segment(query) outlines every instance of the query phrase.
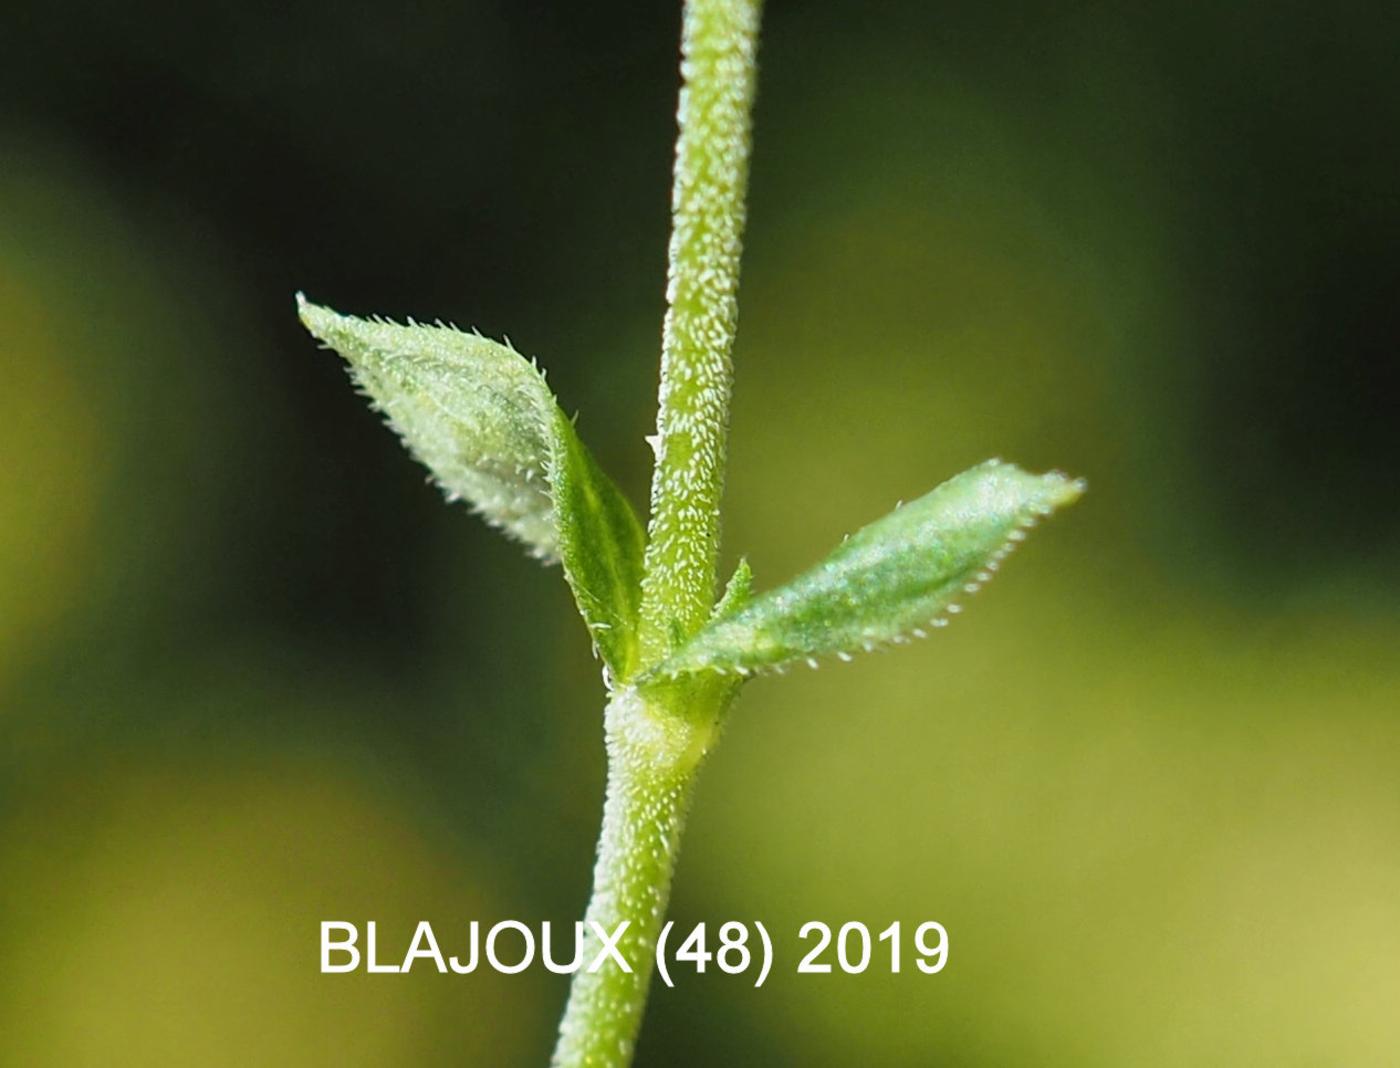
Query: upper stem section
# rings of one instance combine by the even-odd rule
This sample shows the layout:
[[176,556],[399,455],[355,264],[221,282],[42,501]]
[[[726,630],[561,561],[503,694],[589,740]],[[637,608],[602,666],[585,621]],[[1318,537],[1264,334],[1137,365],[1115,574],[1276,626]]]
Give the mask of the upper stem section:
[[732,372],[731,353],[737,325],[737,294],[744,222],[760,0],[687,0],[684,10],[678,140],[672,199],[673,229],[669,246],[668,309],[664,322],[657,434],[652,440],[656,455],[641,614],[641,660],[646,666],[668,654],[674,637],[686,638],[706,621],[714,595]]

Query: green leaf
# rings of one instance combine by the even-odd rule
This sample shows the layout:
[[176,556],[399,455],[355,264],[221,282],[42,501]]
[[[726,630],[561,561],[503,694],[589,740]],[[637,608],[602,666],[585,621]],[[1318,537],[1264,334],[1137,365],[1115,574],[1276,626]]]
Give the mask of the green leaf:
[[745,606],[752,599],[752,586],[753,578],[751,569],[746,558],[741,558],[726,586],[721,598],[714,607],[711,618],[716,619],[731,615]]
[[614,679],[625,680],[636,666],[636,625],[640,606],[642,567],[645,549],[645,532],[633,508],[580,441],[571,422],[557,408],[552,421],[552,461],[548,476],[555,504],[560,552],[571,588],[594,643]]
[[833,653],[847,660],[853,652],[926,634],[925,627],[940,627],[959,609],[958,598],[977,591],[1034,522],[1078,498],[1085,486],[1060,474],[1033,475],[998,461],[989,461],[953,478],[923,497],[899,508],[846,539],[827,559],[785,585],[757,596],[736,611],[716,617],[649,674],[652,680],[706,671],[746,675],[804,659],[815,667],[817,657]]
[[592,457],[561,410],[537,367],[511,347],[443,325],[401,324],[343,316],[297,296],[300,316],[308,330],[349,362],[354,380],[450,497],[467,501],[486,521],[522,541],[534,555],[549,563],[560,561],[595,646],[614,676],[625,679],[633,667],[645,535],[632,507]]
[[486,521],[521,540],[533,554],[551,563],[558,558],[558,540],[546,478],[550,447],[547,427],[555,402],[541,374],[530,362],[507,346],[442,325],[401,324],[343,316],[297,297],[301,321],[314,336],[346,359],[356,383],[452,500],[465,499]]

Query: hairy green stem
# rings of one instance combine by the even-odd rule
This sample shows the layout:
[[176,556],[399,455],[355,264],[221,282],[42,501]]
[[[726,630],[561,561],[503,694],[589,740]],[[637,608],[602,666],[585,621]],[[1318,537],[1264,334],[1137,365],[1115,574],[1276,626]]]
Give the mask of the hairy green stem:
[[657,432],[652,440],[656,455],[641,614],[641,659],[645,666],[663,658],[676,637],[688,637],[704,622],[713,603],[732,373],[731,352],[737,324],[737,296],[745,207],[760,3],[756,0],[688,0],[685,6],[679,128],[672,199],[673,227],[669,252],[668,309],[664,324]]
[[[650,667],[668,655],[674,642],[698,631],[710,614],[714,598],[737,302],[748,165],[760,0],[686,0],[683,19],[681,96],[672,203],[673,217],[656,436],[651,439],[656,455],[640,615],[640,668]],[[657,938],[667,909],[674,867],[695,778],[733,691],[725,683],[709,683],[648,691],[625,688],[614,694],[607,711],[608,783],[581,969],[575,974],[552,1063],[558,1068],[623,1068],[630,1065],[646,1002]],[[593,925],[610,935],[625,924],[618,948],[628,968],[607,957],[596,971],[588,971],[601,945]]]
[[[649,703],[631,689],[617,694],[609,704],[606,719],[609,779],[591,898],[585,918],[587,932],[580,971],[575,975],[552,1064],[563,1068],[630,1065],[646,1002],[658,933],[666,913],[674,865],[698,767],[713,734],[712,729]],[[625,923],[626,929],[616,946],[631,970],[626,972],[608,956],[596,972],[588,970],[601,950],[598,929],[611,936]]]

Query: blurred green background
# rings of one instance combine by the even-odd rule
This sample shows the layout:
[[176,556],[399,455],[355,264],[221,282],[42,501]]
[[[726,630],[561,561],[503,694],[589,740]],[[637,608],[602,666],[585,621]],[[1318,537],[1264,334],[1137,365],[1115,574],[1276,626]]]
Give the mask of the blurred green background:
[[[1378,5],[778,3],[766,21],[727,501],[726,563],[747,552],[762,586],[785,579],[860,524],[988,455],[1087,475],[1092,493],[1030,542],[956,626],[911,650],[749,686],[702,784],[673,903],[679,922],[761,919],[781,935],[781,965],[761,991],[719,974],[654,991],[640,1065],[1393,1065],[1400,1062],[1400,372],[1400,87],[1396,9]],[[17,0],[0,41],[0,1064],[21,1065],[542,1065],[565,990],[558,976],[319,976],[317,922],[375,919],[396,944],[419,918],[572,922],[584,905],[602,786],[599,675],[561,580],[437,495],[294,319],[296,289],[343,310],[469,323],[540,358],[587,440],[640,504],[645,494],[662,298],[679,9],[676,4],[194,5]],[[794,976],[798,924],[943,921],[953,948],[943,975]]]

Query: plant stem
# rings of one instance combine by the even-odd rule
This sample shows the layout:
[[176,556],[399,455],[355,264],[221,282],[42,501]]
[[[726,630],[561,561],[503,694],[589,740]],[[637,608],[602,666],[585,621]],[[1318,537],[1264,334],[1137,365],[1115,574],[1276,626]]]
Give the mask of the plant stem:
[[[760,0],[686,0],[683,17],[682,74],[665,318],[649,536],[645,559],[639,637],[642,669],[668,654],[673,641],[696,631],[710,614],[714,596],[739,279]],[[608,782],[581,968],[575,973],[552,1064],[558,1068],[625,1068],[631,1061],[646,1002],[658,933],[665,916],[677,854],[696,775],[734,690],[725,682],[645,692],[626,687],[613,694],[606,713]],[[630,971],[607,958],[595,973],[588,970],[602,945],[591,924],[611,935],[624,922],[628,925],[617,946]]]
[[655,465],[641,614],[641,660],[644,666],[663,658],[675,637],[689,637],[705,620],[713,603],[732,373],[731,352],[737,324],[737,293],[744,221],[760,0],[687,0],[684,11],[679,132],[674,172],[666,320],[664,324]]
[[[649,705],[635,690],[623,690],[610,701],[606,718],[609,777],[591,899],[585,918],[586,932],[580,970],[575,973],[552,1064],[558,1068],[612,1068],[630,1065],[646,1002],[658,932],[666,913],[674,865],[698,767],[712,733],[710,728]],[[616,945],[631,970],[626,972],[608,957],[595,973],[588,971],[602,947],[593,925],[612,935],[624,921],[629,926]]]

